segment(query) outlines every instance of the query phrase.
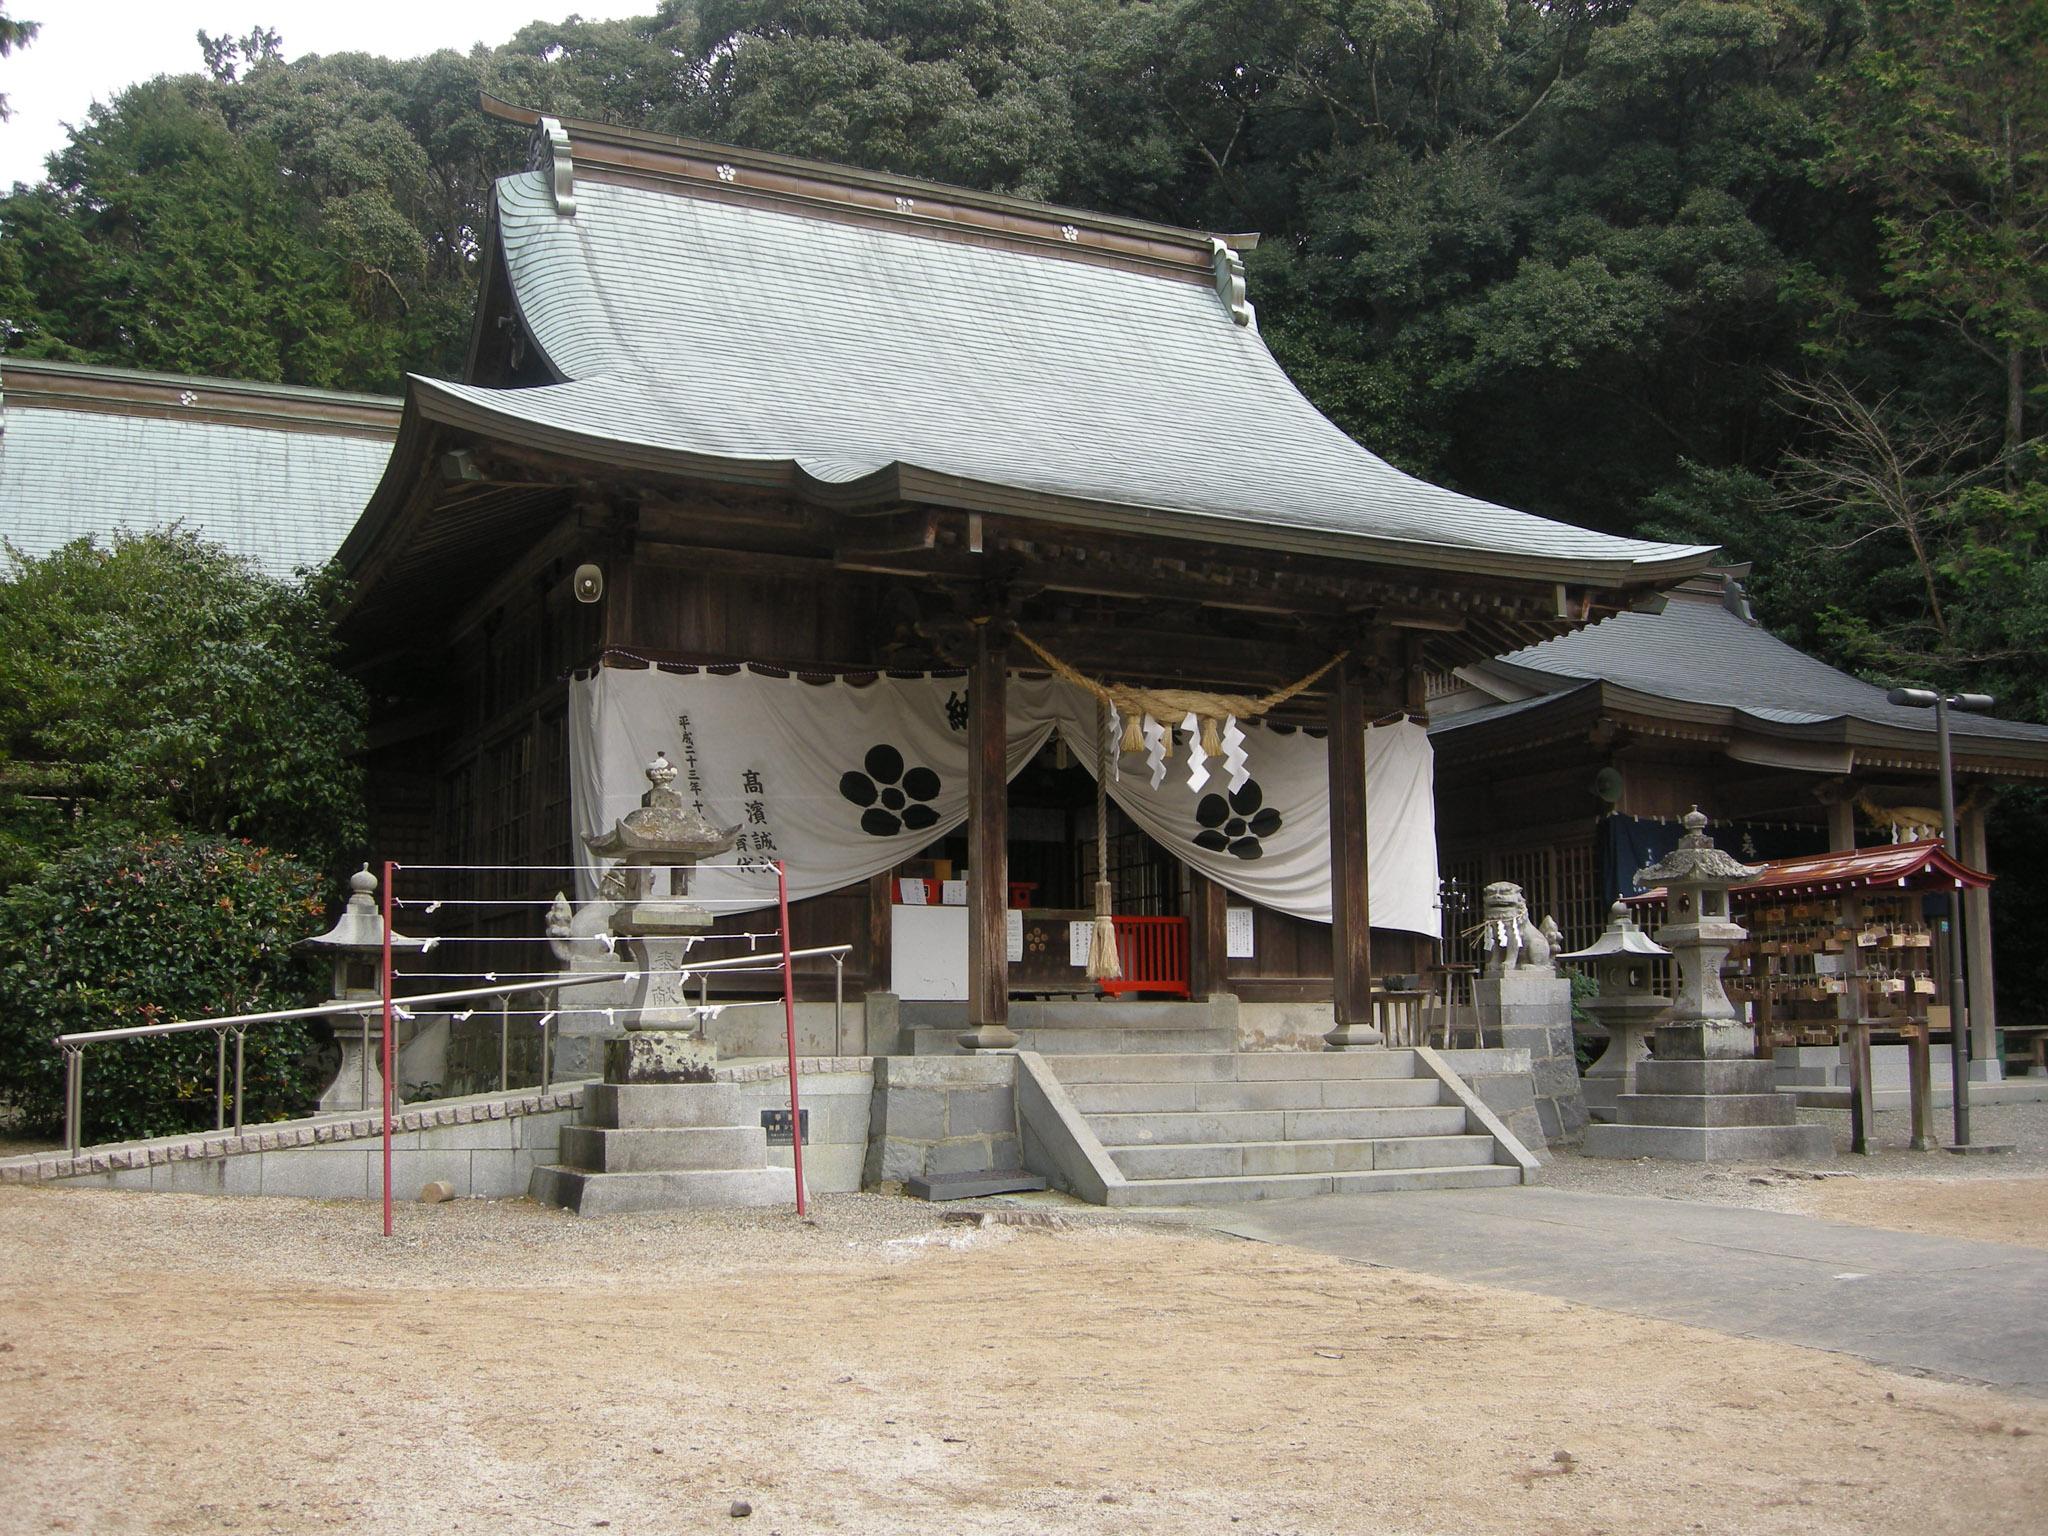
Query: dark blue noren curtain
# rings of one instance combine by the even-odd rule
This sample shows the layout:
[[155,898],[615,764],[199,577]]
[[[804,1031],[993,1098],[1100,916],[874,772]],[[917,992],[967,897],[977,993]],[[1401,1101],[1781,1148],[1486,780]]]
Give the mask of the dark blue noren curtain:
[[1633,878],[1638,870],[1660,859],[1676,848],[1684,830],[1679,824],[1616,814],[1604,818],[1598,842],[1601,898],[1604,905],[1638,892]]

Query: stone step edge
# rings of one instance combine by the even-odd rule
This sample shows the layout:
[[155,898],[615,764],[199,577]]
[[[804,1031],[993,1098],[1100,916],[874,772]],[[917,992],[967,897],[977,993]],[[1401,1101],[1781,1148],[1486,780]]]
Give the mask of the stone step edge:
[[[25,1184],[146,1167],[382,1137],[383,1116],[352,1114],[339,1117],[274,1123],[233,1132],[204,1132],[132,1145],[116,1145],[69,1154],[39,1153],[0,1161],[0,1184]],[[392,1114],[393,1135],[564,1110],[580,1110],[587,1081],[552,1088],[405,1108]]]
[[1394,1169],[1368,1168],[1304,1173],[1294,1172],[1263,1174],[1193,1175],[1181,1174],[1147,1175],[1119,1167],[1131,1184],[1146,1184],[1168,1181],[1191,1181],[1207,1179],[1333,1177],[1340,1173],[1400,1172],[1513,1166],[1501,1163],[1493,1156],[1494,1141],[1487,1133],[1466,1131],[1376,1138],[1328,1138],[1312,1141],[1282,1142],[1146,1143],[1128,1147],[1110,1147],[1106,1149],[1113,1161],[1120,1152],[1131,1151],[1194,1150],[1211,1151],[1221,1148],[1304,1148],[1324,1146],[1381,1145],[1412,1141],[1436,1141],[1446,1139],[1465,1139],[1486,1144],[1486,1156],[1470,1162],[1422,1165],[1415,1169]]
[[[1326,1192],[1313,1186],[1326,1186],[1329,1193],[1347,1193],[1339,1184],[1348,1184],[1352,1193],[1378,1186],[1385,1189],[1426,1188],[1435,1180],[1481,1173],[1490,1176],[1482,1182],[1504,1185],[1513,1182],[1514,1165],[1497,1163],[1432,1166],[1418,1169],[1352,1170],[1343,1172],[1185,1176],[1161,1179],[1133,1179],[1118,1189],[1123,1198],[1113,1203],[1125,1205],[1148,1205],[1147,1196],[1171,1195],[1174,1187],[1207,1195],[1234,1186],[1279,1185],[1298,1189],[1309,1195]],[[1158,1203],[1174,1204],[1170,1199]]]

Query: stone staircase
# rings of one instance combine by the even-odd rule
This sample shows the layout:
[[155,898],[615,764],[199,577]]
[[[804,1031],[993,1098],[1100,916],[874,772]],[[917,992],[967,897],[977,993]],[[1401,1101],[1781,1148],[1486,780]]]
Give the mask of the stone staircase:
[[1131,1182],[1130,1203],[1157,1205],[1206,1204],[1339,1193],[1516,1185],[1524,1181],[1524,1167],[1486,1125],[1482,1111],[1429,1068],[1413,1049],[1318,1053],[1158,1050],[1062,1051],[1055,1040],[1040,1040],[1044,1061],[1117,1169]]
[[794,1202],[794,1175],[790,1168],[766,1166],[766,1134],[759,1123],[749,1124],[734,1087],[718,1083],[592,1083],[585,1088],[580,1123],[561,1130],[559,1164],[534,1168],[529,1195],[537,1202],[562,1206],[586,1216],[703,1206],[767,1205]]

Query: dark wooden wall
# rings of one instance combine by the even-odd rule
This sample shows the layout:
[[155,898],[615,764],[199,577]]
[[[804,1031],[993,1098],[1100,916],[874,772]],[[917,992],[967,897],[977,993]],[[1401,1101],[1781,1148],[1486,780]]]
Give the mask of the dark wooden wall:
[[[549,962],[537,938],[546,901],[573,885],[566,716],[568,677],[587,665],[760,663],[842,669],[901,664],[904,600],[886,579],[815,569],[783,557],[701,552],[643,535],[628,559],[618,552],[605,562],[608,590],[598,605],[574,601],[563,539],[551,536],[480,606],[460,618],[439,665],[407,679],[407,696],[380,709],[369,760],[373,849],[406,864],[533,866],[490,875],[417,869],[401,876],[401,889],[462,901],[415,928],[445,935],[444,959],[472,969],[546,969]],[[1254,959],[1228,962],[1228,985],[1256,1000],[1322,1000],[1330,997],[1331,929],[1257,908]],[[795,904],[790,921],[797,946],[852,943],[844,979],[849,997],[886,983],[886,881],[875,881]],[[1421,970],[1433,959],[1432,946],[1417,935],[1375,930],[1374,970],[1381,973]],[[800,966],[799,991],[807,999],[829,998],[834,974],[827,960]],[[719,919],[716,932],[758,931],[770,924],[758,913]],[[733,982],[730,990],[773,989],[772,977]],[[463,937],[534,942],[461,945]]]

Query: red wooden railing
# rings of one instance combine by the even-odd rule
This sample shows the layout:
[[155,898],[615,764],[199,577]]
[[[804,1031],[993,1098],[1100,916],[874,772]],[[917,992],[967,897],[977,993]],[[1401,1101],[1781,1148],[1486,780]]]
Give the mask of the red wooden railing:
[[1097,983],[1102,991],[1111,995],[1142,992],[1189,998],[1189,934],[1185,917],[1117,916],[1113,918],[1123,972],[1122,979]]

